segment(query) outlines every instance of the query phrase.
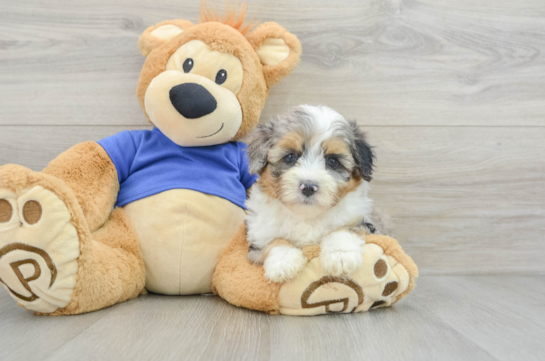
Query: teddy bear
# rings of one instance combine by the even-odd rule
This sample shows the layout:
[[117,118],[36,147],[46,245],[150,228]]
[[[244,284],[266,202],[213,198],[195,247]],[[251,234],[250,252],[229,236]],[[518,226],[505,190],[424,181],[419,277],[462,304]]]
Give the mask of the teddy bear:
[[146,59],[138,81],[136,93],[145,115],[153,126],[153,130],[125,131],[97,142],[91,141],[78,144],[57,157],[41,173],[16,165],[0,166],[0,281],[20,306],[40,314],[56,315],[79,314],[100,309],[134,298],[147,291],[171,295],[199,294],[211,291],[213,273],[218,257],[244,220],[244,205],[247,190],[256,179],[249,173],[243,145],[239,140],[257,125],[271,86],[283,79],[298,65],[302,47],[296,37],[274,22],[244,25],[246,9],[244,5],[238,11],[230,9],[222,16],[203,6],[199,25],[186,20],[168,20],[150,27],[139,37],[138,47]]

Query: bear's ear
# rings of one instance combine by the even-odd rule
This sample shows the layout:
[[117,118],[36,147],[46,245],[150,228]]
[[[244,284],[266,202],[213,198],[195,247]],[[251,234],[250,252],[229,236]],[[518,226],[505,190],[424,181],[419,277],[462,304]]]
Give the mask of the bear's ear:
[[302,51],[300,43],[296,36],[290,33],[284,28],[276,23],[271,22],[261,24],[258,28],[247,35],[247,38],[254,48],[263,66],[263,72],[268,87],[272,86],[288,75],[296,67],[299,62]]
[[193,25],[190,21],[184,20],[168,20],[149,27],[143,32],[139,39],[138,44],[139,49],[143,56],[148,56],[151,51],[169,41],[181,33],[188,28]]

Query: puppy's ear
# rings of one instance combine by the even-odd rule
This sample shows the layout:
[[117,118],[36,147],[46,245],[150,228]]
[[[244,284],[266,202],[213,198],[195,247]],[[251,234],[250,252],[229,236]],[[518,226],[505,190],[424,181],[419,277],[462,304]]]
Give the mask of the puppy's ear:
[[249,170],[250,174],[260,174],[267,163],[267,155],[269,150],[272,145],[272,140],[273,128],[271,124],[266,124],[258,125],[251,133],[247,135],[243,141],[248,145],[247,154],[249,158]]
[[147,28],[141,35],[138,42],[139,49],[143,56],[148,56],[150,52],[179,35],[185,30],[193,25],[190,21],[184,20],[167,20]]
[[359,128],[355,121],[350,121],[350,125],[352,129],[354,136],[354,143],[351,147],[352,155],[354,159],[356,164],[356,168],[361,176],[365,181],[370,182],[372,179],[371,175],[372,175],[373,170],[375,155],[372,148],[366,140],[365,135]]

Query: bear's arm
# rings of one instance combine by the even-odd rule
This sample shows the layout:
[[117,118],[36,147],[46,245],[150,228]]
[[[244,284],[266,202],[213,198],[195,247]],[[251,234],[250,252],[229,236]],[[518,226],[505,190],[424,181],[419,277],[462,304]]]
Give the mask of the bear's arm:
[[101,145],[95,142],[89,141],[77,145],[62,153],[45,168],[43,172],[54,176],[64,181],[73,191],[88,222],[91,232],[102,226],[109,216],[115,204],[120,187],[116,168],[108,154]]

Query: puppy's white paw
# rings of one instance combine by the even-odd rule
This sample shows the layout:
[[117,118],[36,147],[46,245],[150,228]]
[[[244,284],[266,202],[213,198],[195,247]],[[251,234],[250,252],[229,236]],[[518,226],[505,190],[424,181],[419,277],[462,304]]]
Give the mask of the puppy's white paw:
[[304,268],[307,263],[302,251],[300,249],[287,246],[279,246],[271,249],[264,263],[265,277],[273,282],[280,283],[291,280]]
[[334,276],[347,276],[354,272],[357,268],[361,266],[363,258],[362,256],[363,250],[364,240],[358,236],[347,231],[339,231],[331,234],[323,239],[321,246],[320,260],[325,273]]
[[327,253],[321,252],[320,257],[321,263],[325,273],[334,276],[345,276],[349,275],[355,271],[362,263],[362,251],[333,251],[335,252]]

